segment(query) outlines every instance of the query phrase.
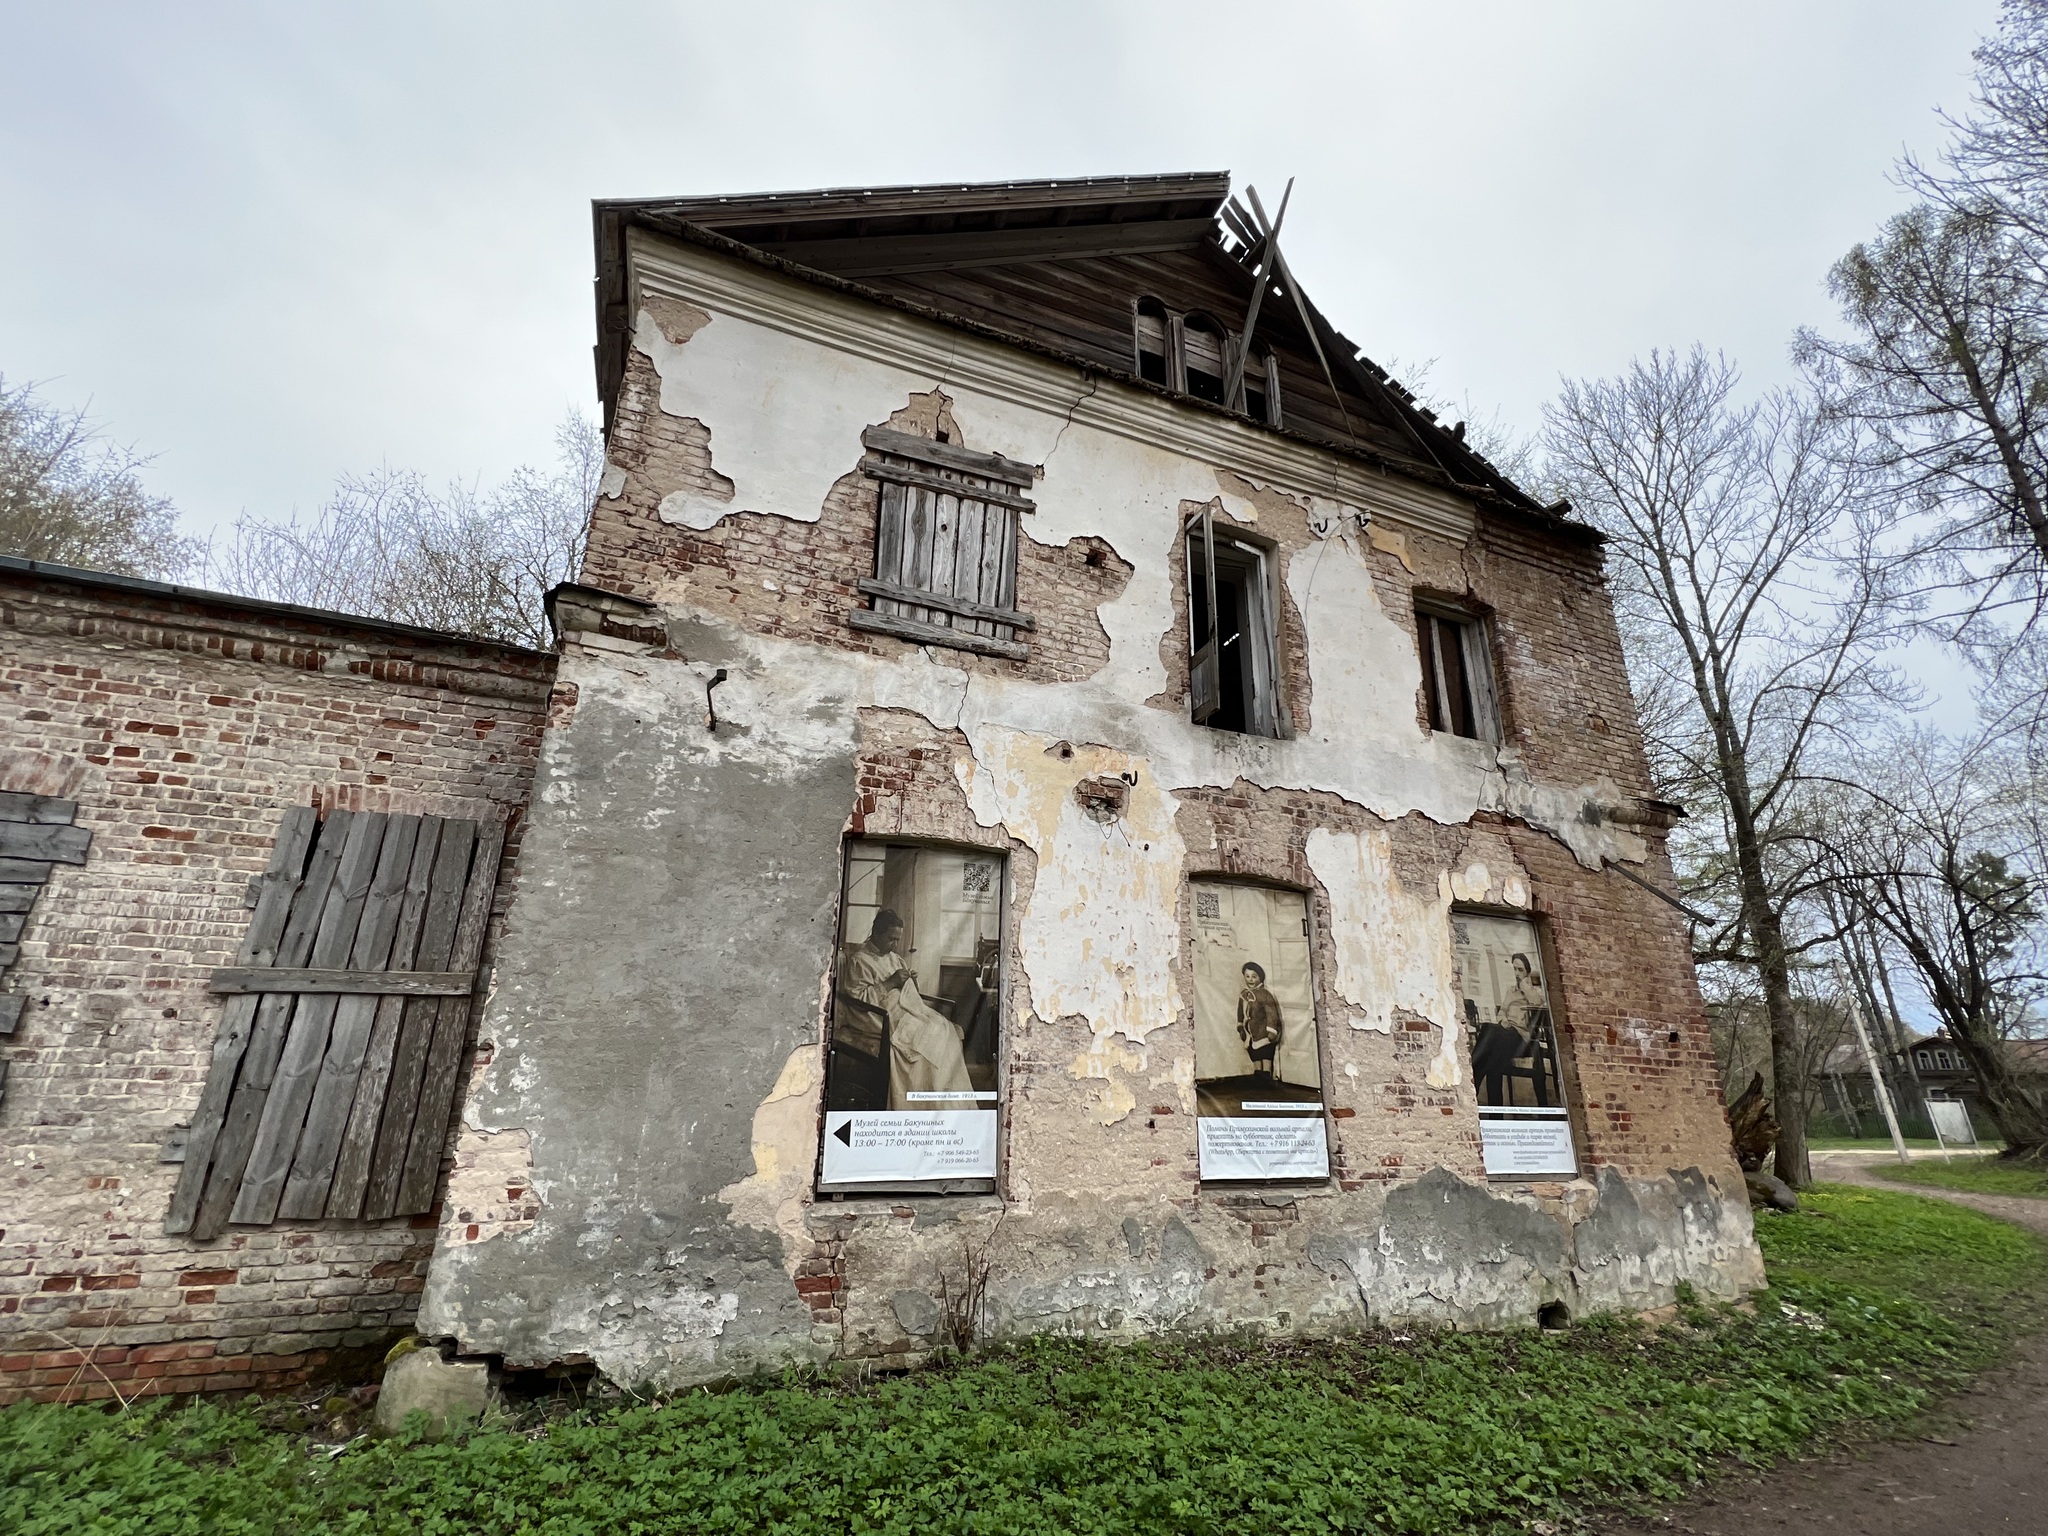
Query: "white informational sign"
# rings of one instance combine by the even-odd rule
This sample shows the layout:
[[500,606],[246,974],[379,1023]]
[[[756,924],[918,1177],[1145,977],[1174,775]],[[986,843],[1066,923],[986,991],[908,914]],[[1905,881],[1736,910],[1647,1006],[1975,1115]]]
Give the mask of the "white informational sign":
[[1928,1107],[1935,1128],[1942,1140],[1949,1143],[1969,1145],[1977,1141],[1966,1106],[1960,1101],[1929,1100]]
[[1490,1108],[1481,1106],[1480,1121],[1484,1167],[1487,1175],[1576,1175],[1577,1169],[1567,1114],[1562,1109]]
[[1326,1178],[1329,1172],[1326,1126],[1318,1104],[1308,1114],[1279,1117],[1202,1117],[1197,1122],[1200,1177],[1205,1180],[1256,1180]]
[[991,1110],[878,1111],[827,1111],[824,1142],[823,1179],[824,1184],[885,1183],[994,1178],[997,1170],[997,1111]]

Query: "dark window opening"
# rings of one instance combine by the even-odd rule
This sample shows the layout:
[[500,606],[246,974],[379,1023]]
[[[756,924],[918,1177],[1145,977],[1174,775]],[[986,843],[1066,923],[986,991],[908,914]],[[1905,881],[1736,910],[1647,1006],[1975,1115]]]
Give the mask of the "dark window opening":
[[1428,720],[1431,730],[1496,743],[1501,737],[1482,623],[1472,616],[1455,616],[1419,606],[1416,616]]
[[1159,385],[1169,385],[1168,344],[1169,319],[1163,306],[1153,299],[1139,301],[1135,322],[1135,341],[1139,377]]
[[1189,532],[1188,549],[1192,717],[1196,723],[1241,734],[1278,735],[1274,677],[1274,633],[1265,552],[1214,532],[1211,513],[1206,510]]
[[1226,368],[1226,349],[1224,335],[1214,322],[1202,316],[1192,316],[1185,322],[1183,343],[1185,356],[1186,393],[1221,406],[1225,402]]

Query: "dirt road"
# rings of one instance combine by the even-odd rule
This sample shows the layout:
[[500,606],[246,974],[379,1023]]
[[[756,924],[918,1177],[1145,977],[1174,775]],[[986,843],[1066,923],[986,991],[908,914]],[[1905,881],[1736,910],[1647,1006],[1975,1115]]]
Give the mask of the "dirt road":
[[[1971,1389],[1943,1406],[1919,1438],[1876,1443],[1779,1468],[1757,1479],[1726,1479],[1657,1517],[1604,1525],[1611,1536],[1654,1532],[1666,1536],[1752,1536],[1782,1530],[1816,1531],[1833,1536],[1991,1536],[1995,1533],[2048,1533],[2048,1331],[2048,1318],[2016,1320],[2016,1328],[2031,1335],[2008,1365],[1979,1379]],[[1912,1192],[1943,1197],[2048,1233],[2048,1200],[1954,1193],[1915,1186]],[[1867,1157],[1819,1154],[1814,1157],[1815,1178],[1898,1189],[1869,1175]]]

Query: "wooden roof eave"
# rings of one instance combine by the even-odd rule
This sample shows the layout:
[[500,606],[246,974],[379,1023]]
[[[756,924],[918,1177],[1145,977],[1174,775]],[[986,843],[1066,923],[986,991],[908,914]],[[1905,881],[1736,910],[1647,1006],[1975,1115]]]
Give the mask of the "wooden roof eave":
[[1090,376],[1112,380],[1187,408],[1212,413],[1244,426],[1361,463],[1380,473],[1397,475],[1459,495],[1488,510],[1596,543],[1603,539],[1596,529],[1548,513],[1520,491],[1508,496],[1492,485],[1462,482],[1437,465],[1390,456],[1366,447],[1263,422],[1034,339],[872,288],[858,281],[815,269],[686,221],[642,219],[626,206],[599,204],[595,221],[598,246],[598,384],[606,432],[611,428],[633,322],[626,313],[626,229],[637,226],[818,286],[1042,356]]

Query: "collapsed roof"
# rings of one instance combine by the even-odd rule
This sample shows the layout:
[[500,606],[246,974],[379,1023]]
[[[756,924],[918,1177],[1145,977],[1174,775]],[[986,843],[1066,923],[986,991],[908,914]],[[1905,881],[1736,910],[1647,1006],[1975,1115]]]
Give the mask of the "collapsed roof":
[[[599,201],[593,204],[597,265],[598,385],[608,428],[634,323],[627,309],[626,230],[638,227],[778,265],[796,275],[978,331],[1147,388],[1165,387],[1140,378],[1133,323],[1141,300],[1152,300],[1178,314],[1207,316],[1232,336],[1242,328],[1267,255],[1264,223],[1231,197],[1228,173],[1185,174]],[[1252,342],[1270,360],[1285,407],[1283,431],[1468,491],[1482,501],[1549,519],[1550,515],[1437,417],[1344,336],[1271,264]]]

